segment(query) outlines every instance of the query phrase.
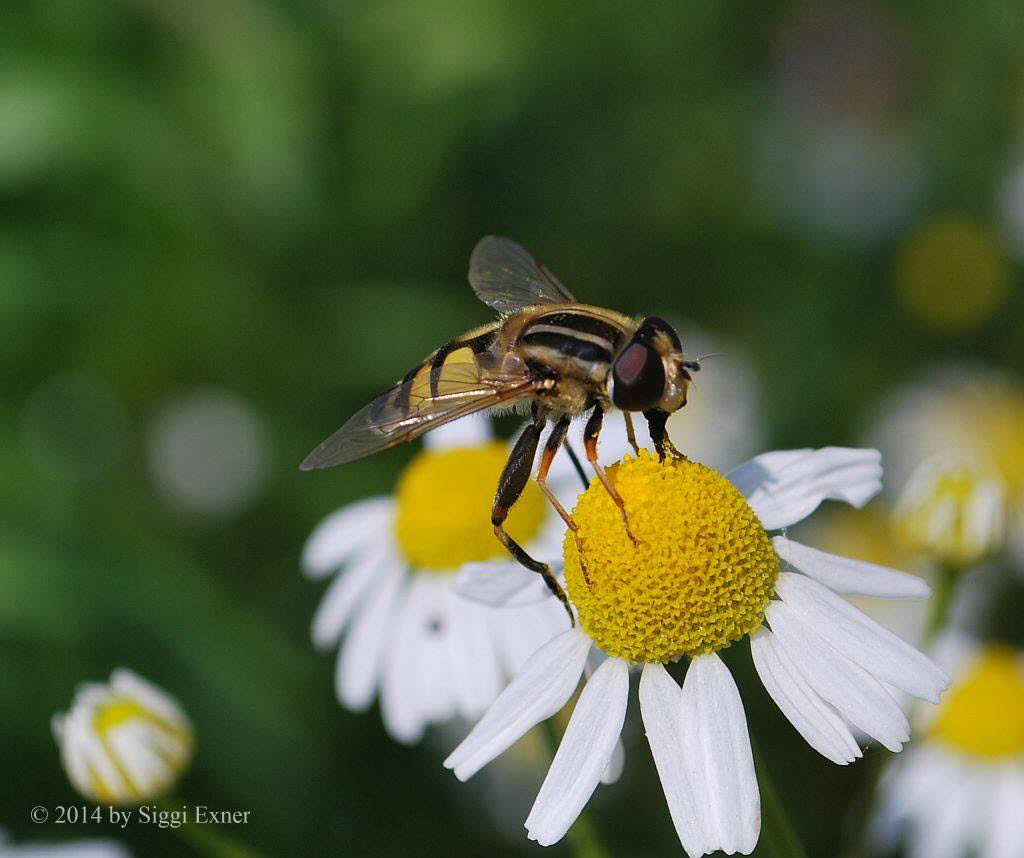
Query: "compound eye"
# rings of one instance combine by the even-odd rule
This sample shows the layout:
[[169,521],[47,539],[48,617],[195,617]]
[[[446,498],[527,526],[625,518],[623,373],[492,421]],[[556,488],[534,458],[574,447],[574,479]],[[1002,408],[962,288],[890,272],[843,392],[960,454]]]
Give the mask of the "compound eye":
[[615,405],[622,410],[641,411],[655,406],[663,395],[665,386],[665,372],[661,356],[654,348],[641,343],[633,342],[618,356],[612,368],[613,382],[612,397]]

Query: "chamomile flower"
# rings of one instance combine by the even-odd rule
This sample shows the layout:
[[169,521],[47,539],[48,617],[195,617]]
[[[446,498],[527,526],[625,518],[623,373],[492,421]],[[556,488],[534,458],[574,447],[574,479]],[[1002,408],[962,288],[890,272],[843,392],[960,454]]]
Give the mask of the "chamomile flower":
[[909,547],[929,556],[960,568],[969,567],[996,551],[1002,545],[1004,530],[1004,489],[1002,481],[994,470],[981,464],[946,455],[927,460],[915,470],[901,493],[894,512],[896,531]]
[[[463,781],[500,754],[535,724],[559,710],[573,694],[594,647],[605,657],[587,680],[526,824],[529,837],[544,846],[559,841],[584,807],[612,759],[625,718],[631,668],[640,668],[639,701],[645,729],[676,831],[685,850],[693,857],[718,850],[750,853],[760,836],[760,803],[745,715],[737,687],[718,653],[748,636],[755,666],[771,697],[810,746],[832,761],[844,765],[862,756],[852,726],[897,752],[909,738],[909,721],[892,695],[899,691],[934,702],[949,680],[937,665],[839,597],[924,598],[929,590],[921,580],[897,571],[825,553],[768,531],[784,529],[811,514],[825,498],[861,506],[880,489],[881,466],[878,451],[826,447],[764,454],[724,475],[689,460],[660,460],[645,450],[608,470],[625,503],[637,545],[627,536],[613,501],[596,480],[580,498],[573,514],[579,530],[565,534],[565,582],[579,622],[538,650],[445,763]],[[685,657],[688,663],[681,688],[665,667]]]
[[160,689],[127,669],[113,670],[108,684],[88,683],[78,689],[70,712],[53,716],[53,730],[59,746],[64,767],[73,786],[86,798],[97,803],[125,805],[137,804],[166,794],[182,775],[191,760],[194,742],[191,726],[177,702]]
[[[923,499],[926,507],[918,533],[925,534],[930,527],[940,528],[934,511],[949,518],[952,499],[960,499],[968,540],[952,550],[968,549],[973,556],[979,544],[987,554],[1007,546],[1018,551],[1024,560],[1024,385],[1010,375],[989,368],[955,365],[944,367],[920,381],[898,389],[885,400],[868,434],[868,441],[881,449],[890,469],[890,484],[900,493],[906,486],[915,499]],[[937,502],[928,504],[929,492]]]
[[936,659],[954,675],[954,683],[935,712],[923,713],[918,726],[924,737],[891,765],[882,784],[879,807],[873,826],[877,846],[886,848],[903,839],[909,858],[965,858],[971,854],[984,858],[1020,858],[1024,851],[1024,654],[1004,645],[982,645],[957,635],[947,635],[936,644]]
[[[418,741],[427,725],[460,717],[477,718],[500,692],[505,682],[539,646],[569,625],[563,607],[537,598],[527,607],[495,611],[460,597],[453,586],[460,568],[482,576],[516,565],[495,536],[488,516],[500,474],[509,454],[508,444],[492,439],[487,417],[472,415],[427,434],[424,449],[401,475],[394,495],[356,502],[333,513],[316,528],[304,548],[302,565],[311,578],[335,576],[313,619],[312,636],[317,648],[339,647],[335,686],[339,701],[351,711],[365,710],[379,692],[383,724],[393,738],[406,743]],[[507,530],[537,559],[558,559],[563,526],[535,484],[529,484],[507,520]],[[531,586],[544,588],[539,575],[528,573]]]
[[130,853],[126,848],[116,842],[105,840],[84,840],[59,843],[30,843],[15,845],[7,841],[2,831],[0,831],[0,858],[130,858]]

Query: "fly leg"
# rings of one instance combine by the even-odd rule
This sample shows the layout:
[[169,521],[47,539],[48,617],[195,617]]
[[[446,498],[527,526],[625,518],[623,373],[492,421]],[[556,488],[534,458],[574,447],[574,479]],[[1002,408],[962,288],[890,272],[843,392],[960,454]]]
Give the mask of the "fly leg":
[[666,425],[669,414],[661,409],[649,409],[642,413],[647,420],[651,437],[660,458],[664,460],[666,456],[676,459],[682,459],[686,458],[672,443],[667,434]]
[[626,428],[627,440],[632,447],[636,456],[639,457],[640,451],[636,438],[631,412],[627,411],[622,412]]
[[564,415],[555,424],[544,447],[540,464],[536,478],[536,482],[575,537],[577,551],[583,576],[588,588],[592,587],[585,559],[582,542],[578,532],[578,526],[548,486],[546,482],[549,469],[560,446],[566,442],[565,438],[571,419],[568,415]]
[[584,441],[586,456],[613,501],[619,508],[627,534],[635,546],[638,542],[629,526],[629,522],[623,499],[608,478],[604,469],[597,457],[597,441],[603,423],[604,411],[599,402],[595,407],[586,425],[584,433]]
[[559,599],[569,616],[571,625],[576,625],[566,594],[548,565],[533,558],[505,531],[504,524],[511,508],[521,495],[530,477],[545,416],[535,407],[533,422],[525,428],[516,443],[501,475],[492,510],[491,519],[495,534],[516,560],[525,567],[540,574],[553,594]]

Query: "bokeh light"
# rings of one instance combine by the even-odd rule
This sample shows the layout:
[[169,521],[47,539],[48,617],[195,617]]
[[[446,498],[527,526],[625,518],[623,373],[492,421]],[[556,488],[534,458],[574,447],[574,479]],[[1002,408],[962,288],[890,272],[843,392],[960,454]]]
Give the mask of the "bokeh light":
[[945,215],[922,224],[906,240],[897,258],[894,274],[895,289],[905,310],[921,323],[941,333],[964,334],[976,330],[993,316],[1006,299],[1009,291],[1010,269],[999,242],[992,231],[961,215]]
[[150,465],[157,484],[166,497],[181,508],[202,514],[218,516],[238,512],[255,499],[262,485],[268,464],[268,440],[266,426],[253,408],[239,396],[225,391],[207,390],[185,395],[166,404],[154,418],[149,430],[149,453]]

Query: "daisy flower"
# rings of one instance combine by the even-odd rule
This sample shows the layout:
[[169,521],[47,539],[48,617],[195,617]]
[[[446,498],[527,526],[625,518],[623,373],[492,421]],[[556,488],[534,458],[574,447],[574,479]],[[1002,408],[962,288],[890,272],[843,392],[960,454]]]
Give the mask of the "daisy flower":
[[919,727],[924,736],[887,773],[881,786],[879,808],[873,823],[876,845],[887,848],[902,840],[906,845],[908,858],[1020,858],[1024,850],[1024,654],[1004,645],[975,643],[958,635],[948,634],[937,642],[935,658],[955,676],[953,685],[937,709],[921,715]]
[[[1024,386],[1016,377],[987,367],[954,365],[942,367],[923,379],[893,391],[883,403],[867,436],[870,443],[880,448],[890,469],[890,485],[905,490],[926,503],[929,493],[939,501],[931,505],[931,527],[938,529],[939,516],[959,518],[964,522],[967,541],[961,546],[947,546],[934,539],[924,549],[959,552],[962,548],[977,556],[972,543],[979,544],[986,554],[1009,546],[1024,561]],[[921,526],[915,528],[918,537],[928,537],[929,521],[923,517]],[[956,500],[963,513],[953,513],[951,500]]]
[[970,567],[998,550],[1003,543],[1004,525],[1004,487],[998,474],[986,466],[956,456],[944,455],[925,461],[914,471],[902,492],[894,510],[895,531],[908,547],[942,562],[960,568]]
[[[427,434],[423,451],[411,462],[400,477],[395,494],[356,502],[333,513],[314,530],[303,551],[302,566],[311,578],[335,576],[314,617],[311,633],[316,646],[325,650],[340,645],[335,682],[338,699],[349,710],[365,711],[379,691],[382,718],[389,735],[405,744],[419,740],[426,726],[456,717],[477,718],[501,691],[505,681],[542,644],[569,625],[562,606],[535,598],[529,607],[496,611],[459,597],[453,586],[458,570],[468,568],[473,575],[505,571],[517,565],[494,535],[488,513],[510,447],[492,438],[487,417],[474,414]],[[534,557],[558,559],[563,526],[535,484],[529,484],[508,518],[508,530]],[[541,577],[530,572],[530,584],[543,588]]]
[[127,669],[113,670],[108,684],[88,683],[79,688],[69,712],[54,716],[52,725],[66,772],[73,786],[87,799],[100,804],[137,804],[166,794],[182,775],[192,758],[194,742],[192,728],[177,702],[160,689]]
[[[826,448],[770,452],[723,475],[688,459],[660,461],[647,450],[608,469],[626,505],[638,546],[627,537],[615,504],[596,479],[580,498],[573,515],[579,531],[565,535],[565,581],[579,621],[538,650],[445,763],[463,781],[500,754],[535,724],[557,712],[572,696],[594,647],[605,657],[587,680],[526,824],[529,837],[544,846],[558,842],[580,814],[611,760],[624,723],[631,668],[640,668],[639,708],[673,822],[684,849],[693,857],[719,850],[749,854],[760,832],[760,803],[745,715],[737,688],[718,652],[748,637],[755,667],[770,696],[813,749],[840,765],[862,756],[851,729],[855,727],[895,752],[909,739],[909,723],[893,695],[899,691],[933,702],[949,682],[945,674],[926,657],[843,600],[842,594],[901,599],[926,597],[929,589],[921,580],[901,572],[829,554],[769,532],[796,524],[829,498],[860,506],[880,489],[881,466],[878,451]],[[665,666],[686,657],[687,667],[681,688]]]
[[130,853],[126,848],[115,842],[104,840],[91,840],[71,841],[63,843],[33,843],[16,846],[7,841],[2,831],[0,831],[0,858],[130,858]]

